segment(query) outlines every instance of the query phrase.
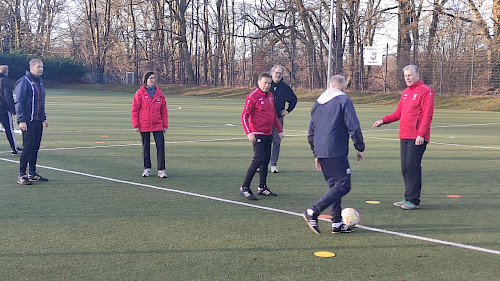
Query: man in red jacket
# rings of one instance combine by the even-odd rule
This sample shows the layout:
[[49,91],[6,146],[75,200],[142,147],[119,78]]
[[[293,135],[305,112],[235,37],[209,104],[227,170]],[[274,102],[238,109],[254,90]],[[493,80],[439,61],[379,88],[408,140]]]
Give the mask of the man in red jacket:
[[405,186],[405,197],[403,201],[394,202],[394,206],[400,207],[407,210],[417,209],[420,205],[421,181],[421,161],[430,137],[430,126],[433,118],[434,100],[434,93],[431,87],[424,84],[420,78],[418,66],[412,65],[407,65],[403,69],[405,80],[408,87],[402,93],[401,98],[396,111],[380,120],[378,120],[373,124],[372,128],[400,120],[399,130],[401,163],[401,168]]
[[266,196],[276,196],[278,195],[270,191],[266,184],[267,174],[267,167],[270,160],[273,128],[276,128],[281,139],[284,137],[283,131],[275,111],[273,94],[269,91],[271,86],[272,78],[269,73],[264,72],[259,75],[258,82],[258,87],[255,89],[246,97],[245,104],[241,117],[242,124],[246,135],[253,145],[254,157],[248,169],[244,182],[240,189],[240,195],[250,200],[257,200],[250,189],[250,185],[253,177],[259,168],[260,180],[258,194]]

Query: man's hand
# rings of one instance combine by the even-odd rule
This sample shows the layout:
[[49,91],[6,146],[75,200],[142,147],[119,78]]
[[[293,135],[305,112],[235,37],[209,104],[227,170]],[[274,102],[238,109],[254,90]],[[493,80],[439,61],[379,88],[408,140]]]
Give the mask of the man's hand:
[[285,136],[283,132],[279,132],[281,133],[278,133],[278,135],[281,141]]
[[27,130],[27,126],[26,122],[23,122],[19,123],[19,128],[21,131],[25,131]]
[[247,134],[247,137],[249,141],[254,142],[255,140],[255,136],[254,134],[250,132],[250,133]]
[[420,145],[424,144],[424,137],[420,136],[417,136],[416,141],[415,139],[415,144],[416,146],[420,146]]
[[288,114],[289,112],[286,110],[282,110],[280,113],[282,117]]
[[318,171],[322,171],[322,169],[320,164],[317,157],[316,159],[315,157],[315,166]]
[[135,128],[134,129],[135,132],[140,132],[140,131],[139,127]]
[[359,163],[362,164],[363,164],[365,159],[364,152],[357,152],[357,161],[361,162]]
[[49,123],[48,125],[48,120],[47,122],[46,120],[42,122],[43,126],[44,127],[48,127]]
[[372,128],[379,127],[384,124],[383,120],[379,120],[375,121],[375,122],[372,127]]
[[165,133],[166,133],[168,128],[164,128],[163,131]]

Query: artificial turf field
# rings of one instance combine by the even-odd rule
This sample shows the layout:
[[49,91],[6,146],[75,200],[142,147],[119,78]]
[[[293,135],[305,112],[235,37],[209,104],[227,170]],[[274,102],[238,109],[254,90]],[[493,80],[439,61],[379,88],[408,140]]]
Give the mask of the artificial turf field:
[[[356,162],[354,150],[351,143],[352,191],[343,199],[343,207],[355,207],[361,215],[360,225],[352,234],[329,234],[330,222],[320,222],[321,235],[314,234],[299,215],[327,190],[322,174],[314,169],[313,158],[306,137],[311,103],[301,103],[285,120],[285,134],[277,174],[268,174],[268,186],[280,196],[251,202],[239,196],[238,191],[252,157],[252,149],[239,123],[244,100],[177,96],[167,96],[170,127],[166,135],[167,179],[142,178],[142,161],[139,135],[131,129],[130,115],[131,93],[101,92],[57,89],[47,91],[46,108],[49,126],[44,132],[37,171],[51,181],[22,187],[16,183],[19,156],[12,155],[2,132],[0,142],[0,280],[500,280],[500,112],[481,112],[436,110],[429,144],[423,160],[423,185],[421,210],[407,211],[392,206],[392,202],[402,200],[403,184],[399,166],[398,123],[371,130],[372,123],[395,108],[355,104],[364,133],[366,146],[366,162],[362,165]],[[318,258],[312,254],[317,251],[331,251],[337,255],[332,258]],[[366,199],[382,201],[379,205],[365,204]],[[153,144],[152,173],[156,174]],[[450,194],[463,196],[458,199],[446,198]],[[257,175],[251,188],[256,192]]]

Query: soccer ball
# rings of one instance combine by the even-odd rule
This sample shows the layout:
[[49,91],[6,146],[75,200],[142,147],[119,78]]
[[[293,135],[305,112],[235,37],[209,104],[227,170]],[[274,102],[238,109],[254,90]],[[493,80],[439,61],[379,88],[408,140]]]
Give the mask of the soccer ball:
[[348,226],[352,226],[356,225],[359,221],[360,217],[358,212],[353,208],[346,208],[342,210],[341,214],[343,221],[344,224]]

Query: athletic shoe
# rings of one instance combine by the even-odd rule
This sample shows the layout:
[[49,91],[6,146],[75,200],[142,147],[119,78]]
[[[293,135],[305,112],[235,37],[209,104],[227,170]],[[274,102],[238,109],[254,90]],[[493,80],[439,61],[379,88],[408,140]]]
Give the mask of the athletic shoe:
[[29,179],[28,176],[24,175],[19,177],[18,178],[17,183],[23,185],[32,185],[32,183]]
[[271,166],[271,173],[279,173],[279,171],[276,166]]
[[344,224],[338,227],[334,227],[332,223],[332,232],[333,234],[344,233],[349,233],[353,231],[353,228],[350,227]]
[[401,207],[403,205],[407,203],[407,201],[405,200],[401,200],[403,201],[394,202],[393,205],[397,207]]
[[320,234],[320,231],[318,225],[318,215],[313,213],[315,212],[311,209],[307,209],[302,215],[304,219],[305,220],[312,231],[317,234]]
[[258,195],[271,196],[278,196],[278,195],[274,193],[267,188],[267,186],[266,186],[262,188],[260,186],[258,189]]
[[28,179],[31,181],[44,181],[44,182],[48,181],[48,179],[43,177],[38,174],[34,173],[36,174],[31,175],[33,174],[28,175]]
[[166,175],[165,170],[159,170],[158,173],[158,177],[161,178],[167,178],[167,173]]
[[18,150],[14,150],[10,153],[13,155],[15,155],[19,154],[19,151]]
[[144,169],[144,170],[142,174],[142,177],[149,177],[151,173],[150,169],[148,168]]
[[405,204],[401,205],[401,208],[407,210],[411,210],[420,208],[419,207],[419,205],[415,205],[414,203],[407,201]]
[[250,200],[257,200],[257,198],[253,195],[252,191],[248,188],[241,187],[239,191],[240,195]]

